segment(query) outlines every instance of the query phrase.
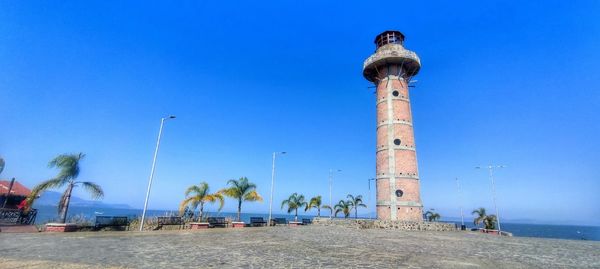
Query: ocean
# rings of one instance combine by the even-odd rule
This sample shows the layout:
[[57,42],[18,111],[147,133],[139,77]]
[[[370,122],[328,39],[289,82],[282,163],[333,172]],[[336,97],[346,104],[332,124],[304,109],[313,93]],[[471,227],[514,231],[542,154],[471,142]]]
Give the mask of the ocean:
[[[600,241],[600,227],[594,226],[558,225],[534,224],[508,223],[502,222],[502,231],[511,232],[514,236],[525,237],[550,238],[559,239],[584,240],[589,240]],[[83,218],[93,222],[95,216],[127,216],[131,218],[136,218],[141,216],[142,210],[135,209],[102,208],[80,207],[70,207],[69,210],[68,218]],[[57,209],[53,206],[37,206],[38,214],[36,220],[36,224],[42,224],[53,221],[57,219]],[[178,215],[178,212],[174,210],[147,210],[147,216],[149,217]],[[241,220],[248,223],[251,217],[259,217],[268,218],[268,214],[252,213],[241,213]],[[215,216],[235,218],[237,213],[225,212],[204,212],[208,216]],[[293,220],[295,216],[287,214],[273,214],[273,218],[285,218],[288,220]],[[299,215],[298,219],[315,217],[312,215]],[[473,227],[472,223],[466,223],[468,228]],[[327,211],[323,216],[329,216]],[[459,225],[461,223],[453,222]]]

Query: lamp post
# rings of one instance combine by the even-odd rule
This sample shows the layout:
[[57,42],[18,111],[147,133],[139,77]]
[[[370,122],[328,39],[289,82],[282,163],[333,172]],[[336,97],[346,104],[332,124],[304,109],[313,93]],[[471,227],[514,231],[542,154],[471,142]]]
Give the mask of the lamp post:
[[477,166],[476,169],[479,169],[488,168],[489,172],[489,175],[491,182],[493,199],[496,215],[498,227],[498,234],[501,234],[500,218],[498,209],[496,201],[496,196],[494,179],[493,174],[493,169],[500,168],[504,168],[507,166],[503,165],[489,165],[486,167]]
[[282,155],[287,153],[285,152],[273,152],[272,157],[272,173],[271,188],[270,192],[269,211],[269,215],[267,225],[271,225],[272,213],[273,194],[274,190],[275,167],[275,161],[277,153],[282,154]]
[[466,228],[465,224],[464,223],[464,218],[462,202],[461,192],[460,188],[459,181],[458,177],[455,178],[456,181],[458,194],[459,202],[461,217],[461,230],[465,230]]
[[[371,204],[371,191],[370,186],[371,181],[377,180],[374,178],[369,178],[368,181],[368,204]],[[373,218],[372,212],[371,211],[370,218]],[[376,211],[376,207],[375,205],[375,209]]]
[[[330,169],[329,172],[329,188],[330,212],[330,219],[332,219],[333,215],[333,211],[332,196],[332,192],[333,174],[333,169]],[[337,168],[335,172],[340,172],[343,170],[338,169]]]
[[139,231],[143,231],[144,224],[148,201],[155,169],[156,161],[161,139],[164,122],[169,119],[175,119],[176,117],[172,115],[170,116],[161,118],[161,122],[155,150],[149,180],[144,205]]

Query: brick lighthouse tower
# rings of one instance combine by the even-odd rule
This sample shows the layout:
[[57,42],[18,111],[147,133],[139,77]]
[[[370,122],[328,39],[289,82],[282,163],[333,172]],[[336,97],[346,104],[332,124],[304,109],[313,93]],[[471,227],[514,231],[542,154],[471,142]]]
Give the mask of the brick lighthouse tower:
[[419,72],[420,66],[420,60],[415,53],[404,48],[404,35],[398,31],[386,31],[375,37],[376,52],[364,61],[363,76],[376,85],[377,133],[376,161],[377,217],[383,220],[422,221],[422,205],[420,197],[418,171],[410,101],[408,88],[411,78]]

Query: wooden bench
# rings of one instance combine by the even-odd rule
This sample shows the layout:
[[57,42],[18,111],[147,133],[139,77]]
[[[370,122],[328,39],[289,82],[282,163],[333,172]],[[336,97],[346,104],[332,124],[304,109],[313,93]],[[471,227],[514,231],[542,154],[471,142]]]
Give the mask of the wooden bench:
[[210,217],[207,219],[210,228],[218,227],[222,227],[224,228],[228,226],[228,224],[225,219],[225,217]]
[[250,220],[250,226],[253,227],[259,227],[266,226],[267,222],[261,217],[251,217]]
[[272,226],[279,225],[287,225],[287,220],[284,218],[274,218],[272,221]]
[[181,229],[182,229],[184,225],[184,221],[182,217],[177,217],[173,216],[175,217],[159,217],[157,218],[158,222],[158,226],[155,230],[162,229],[163,226],[168,225],[178,225],[180,230]]
[[126,227],[126,231],[127,230],[129,229],[129,225],[130,223],[128,217],[124,216],[96,216],[95,221],[94,230],[99,230],[106,227]]

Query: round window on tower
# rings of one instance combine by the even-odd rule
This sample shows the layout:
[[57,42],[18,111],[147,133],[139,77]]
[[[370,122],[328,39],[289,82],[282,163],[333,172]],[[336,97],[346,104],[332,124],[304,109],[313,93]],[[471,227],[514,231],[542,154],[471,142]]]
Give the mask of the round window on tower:
[[393,91],[392,93],[394,97],[398,97],[399,96],[399,92],[397,91]]
[[395,145],[400,145],[401,144],[401,140],[399,139],[395,139],[394,142]]
[[399,189],[398,188],[395,192],[396,196],[398,197],[402,197],[403,195],[403,191]]

